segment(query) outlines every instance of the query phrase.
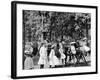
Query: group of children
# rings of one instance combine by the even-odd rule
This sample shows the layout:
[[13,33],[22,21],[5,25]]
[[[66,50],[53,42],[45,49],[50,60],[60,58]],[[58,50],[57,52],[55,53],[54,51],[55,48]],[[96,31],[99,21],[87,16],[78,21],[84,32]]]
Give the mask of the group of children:
[[[69,53],[70,55],[70,50],[72,54],[75,55],[76,53],[76,49],[74,45],[72,44],[74,44],[73,41],[70,45],[70,49],[68,49],[66,53],[65,55],[65,51],[62,43],[60,43],[52,44],[50,48],[51,48],[49,55],[48,54],[48,50],[47,52],[48,48],[48,47],[47,43],[42,43],[41,46],[38,51],[39,53],[39,59],[37,65],[41,66],[40,67],[40,68],[44,68],[46,66],[44,65],[49,65],[49,68],[57,67],[61,65],[65,65],[66,61],[66,59],[68,60],[68,57],[66,58],[66,54],[67,54],[67,57]],[[24,69],[33,69],[34,67],[34,63],[32,58],[32,54],[33,50],[31,46],[32,45],[27,46],[27,49],[26,49],[24,54],[26,58],[24,62]],[[88,47],[84,46],[82,47],[80,47],[80,51],[82,49],[83,51],[87,51],[85,50],[89,51],[90,49]]]
[[[48,46],[46,43],[42,43],[40,48],[39,51],[39,59],[37,64],[40,65],[40,68],[44,68],[44,66],[48,64],[50,68],[58,66],[64,64],[65,54],[63,53],[64,51],[63,52],[63,47],[61,43],[52,45],[51,48],[49,55],[48,54],[48,50],[47,52]],[[27,45],[24,53],[24,55],[26,58],[24,62],[24,67],[25,71],[27,69],[33,69],[34,68],[34,64],[33,60],[32,56],[33,58],[32,54],[33,50],[31,46],[32,45],[28,45],[28,47]]]
[[43,45],[40,49],[40,53],[39,51],[40,56],[38,64],[39,64],[41,69],[42,67],[43,69],[44,65],[49,64],[49,66],[50,68],[59,66],[60,65],[64,64],[65,55],[63,50],[62,45],[58,44],[55,44],[51,46],[51,50],[48,57],[47,52],[47,46],[48,45],[44,44]]

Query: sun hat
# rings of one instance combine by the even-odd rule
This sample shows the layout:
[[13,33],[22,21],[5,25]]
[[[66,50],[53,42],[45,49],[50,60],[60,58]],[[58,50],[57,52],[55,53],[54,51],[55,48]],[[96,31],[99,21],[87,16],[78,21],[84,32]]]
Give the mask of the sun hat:
[[81,40],[87,40],[87,38],[85,37]]
[[72,42],[69,44],[75,44],[77,42]]

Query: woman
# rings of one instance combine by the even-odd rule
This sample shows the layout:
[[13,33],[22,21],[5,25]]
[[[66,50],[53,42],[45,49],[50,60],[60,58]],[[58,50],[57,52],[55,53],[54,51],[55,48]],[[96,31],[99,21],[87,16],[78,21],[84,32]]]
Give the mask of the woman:
[[47,59],[48,61],[47,54],[47,48],[45,44],[43,44],[42,47],[41,47],[39,52],[40,56],[38,63],[40,66],[40,68],[44,68],[44,65],[47,64]]

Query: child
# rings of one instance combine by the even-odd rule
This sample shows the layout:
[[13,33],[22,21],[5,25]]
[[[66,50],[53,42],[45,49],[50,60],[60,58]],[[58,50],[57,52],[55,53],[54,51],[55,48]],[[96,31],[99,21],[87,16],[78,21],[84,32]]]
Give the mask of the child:
[[72,42],[70,46],[72,54],[72,56],[74,64],[76,63],[76,49],[74,45],[76,43]]
[[49,60],[50,68],[52,68],[56,65],[54,63],[54,59],[55,53],[54,46],[52,46],[51,49],[49,56]]
[[24,69],[26,70],[33,69],[34,66],[32,56],[32,50],[33,50],[31,46],[27,46],[29,47],[25,50],[25,54],[24,55],[26,58],[24,62]]
[[25,55],[24,55],[26,58],[24,62],[24,69],[26,70],[33,69],[33,65],[34,67],[33,62],[32,55],[30,51],[26,50],[25,53]]
[[40,48],[39,55],[40,55],[38,63],[40,66],[40,68],[44,68],[44,65],[46,65],[48,61],[47,54],[47,49],[46,44],[42,44],[42,47]]
[[65,59],[66,57],[64,53],[64,49],[62,43],[59,43],[59,48],[60,46],[59,51],[61,55],[61,64],[64,65],[65,65]]
[[50,68],[56,67],[60,65],[60,57],[55,45],[52,45],[51,49],[52,48],[49,56],[49,60]]

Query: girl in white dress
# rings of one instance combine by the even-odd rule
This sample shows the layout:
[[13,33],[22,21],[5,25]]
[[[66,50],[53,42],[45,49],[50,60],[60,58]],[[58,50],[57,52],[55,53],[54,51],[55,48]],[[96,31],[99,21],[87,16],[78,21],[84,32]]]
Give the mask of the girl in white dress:
[[45,44],[44,43],[42,47],[41,47],[39,52],[40,56],[38,63],[40,66],[40,68],[44,68],[44,65],[46,65],[48,61],[47,54],[47,48]]
[[49,56],[49,60],[50,68],[52,67],[56,67],[60,65],[60,55],[59,57],[60,53],[58,53],[59,51],[58,52],[59,48],[58,50],[57,47],[53,45]]

